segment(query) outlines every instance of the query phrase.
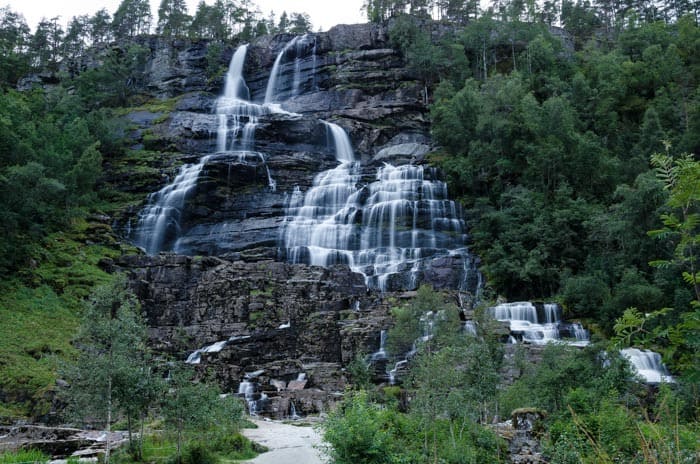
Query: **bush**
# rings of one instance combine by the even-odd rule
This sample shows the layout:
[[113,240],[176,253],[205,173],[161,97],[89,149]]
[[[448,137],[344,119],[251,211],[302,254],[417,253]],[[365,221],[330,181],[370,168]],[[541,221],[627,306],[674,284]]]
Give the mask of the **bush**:
[[218,460],[216,455],[211,449],[200,443],[191,443],[186,446],[182,456],[181,464],[216,464]]
[[39,450],[29,449],[31,450],[21,450],[10,452],[0,453],[0,464],[36,463],[44,463],[49,461],[50,457]]

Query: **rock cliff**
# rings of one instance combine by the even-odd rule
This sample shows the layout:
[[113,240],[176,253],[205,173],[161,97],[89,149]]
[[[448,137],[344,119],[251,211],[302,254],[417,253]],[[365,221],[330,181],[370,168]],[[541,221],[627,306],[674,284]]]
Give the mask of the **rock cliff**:
[[[296,188],[308,189],[317,173],[338,163],[327,148],[326,131],[319,119],[331,119],[347,131],[357,154],[363,161],[363,183],[373,180],[375,163],[419,161],[430,149],[427,109],[420,99],[421,85],[406,71],[402,57],[389,46],[385,27],[368,25],[336,26],[327,32],[315,34],[315,54],[300,61],[302,92],[284,101],[283,108],[298,115],[294,117],[276,113],[261,116],[255,134],[255,150],[265,154],[265,159],[226,160],[218,158],[205,166],[205,179],[189,201],[180,227],[185,231],[181,249],[188,254],[213,254],[236,259],[239,252],[258,247],[276,248],[287,196]],[[149,176],[140,185],[143,199],[174,178],[180,165],[216,150],[217,116],[212,112],[223,85],[223,72],[211,77],[207,75],[207,44],[153,40],[147,43],[152,49],[152,58],[148,64],[146,88],[156,96],[175,99],[172,111],[136,111],[128,114],[134,149],[157,152],[161,155],[139,160],[139,173]],[[253,101],[262,101],[275,58],[292,37],[284,34],[260,39],[250,45],[244,73]],[[212,249],[211,241],[201,240],[217,224],[226,223],[227,240],[221,249]],[[124,228],[135,222],[138,207],[126,212],[120,222]],[[231,46],[219,56],[218,67],[224,70],[235,49]],[[135,163],[127,162],[124,170],[131,177]],[[267,171],[277,185],[273,192],[269,185]],[[114,183],[120,189],[125,184],[117,178]],[[140,183],[130,182],[132,194]]]
[[[188,194],[177,223],[177,233],[165,234],[163,249],[175,251],[154,256],[137,255],[124,258],[116,265],[127,271],[148,318],[152,343],[158,351],[197,365],[201,375],[215,379],[229,392],[238,392],[261,406],[266,414],[278,417],[289,415],[292,404],[299,413],[321,412],[348,381],[344,368],[355,356],[378,350],[380,331],[391,325],[387,296],[367,289],[364,277],[344,265],[321,267],[288,264],[280,245],[280,234],[291,192],[309,190],[319,172],[339,165],[328,145],[328,132],[323,120],[331,120],[347,132],[361,164],[358,183],[367,185],[374,180],[377,168],[387,162],[397,165],[422,163],[432,146],[421,84],[406,69],[402,56],[390,46],[386,28],[370,24],[336,27],[295,43],[289,35],[264,37],[249,45],[243,71],[251,101],[263,102],[275,61],[292,44],[305,48],[293,67],[282,68],[276,92],[283,96],[282,111],[266,112],[256,118],[254,151],[245,155],[219,154],[205,159],[194,190]],[[225,70],[236,49],[229,47],[213,58],[209,44],[151,39],[143,44],[151,49],[144,89],[165,103],[159,107],[140,108],[126,115],[133,149],[124,159],[110,160],[110,183],[141,200],[117,219],[121,231],[130,240],[146,197],[172,181],[183,164],[194,163],[217,150],[216,100],[224,85],[223,72],[208,74],[213,69]],[[467,264],[457,255],[442,255],[432,259],[418,278],[439,288],[477,287],[477,273],[465,280]],[[396,280],[397,289],[406,284]]]
[[[319,412],[345,387],[347,380],[343,367],[357,355],[379,347],[379,330],[390,326],[389,306],[379,294],[366,290],[363,275],[349,272],[345,266],[322,268],[263,260],[251,263],[227,261],[219,258],[162,254],[156,257],[126,256],[116,264],[129,272],[135,290],[148,320],[150,338],[156,350],[184,362],[188,358],[197,365],[202,376],[216,379],[227,392],[238,392],[240,383],[246,374],[254,373],[259,390],[266,392],[271,401],[264,412],[277,416],[287,416],[290,399],[294,399],[299,413]],[[293,384],[304,373],[304,383]]]

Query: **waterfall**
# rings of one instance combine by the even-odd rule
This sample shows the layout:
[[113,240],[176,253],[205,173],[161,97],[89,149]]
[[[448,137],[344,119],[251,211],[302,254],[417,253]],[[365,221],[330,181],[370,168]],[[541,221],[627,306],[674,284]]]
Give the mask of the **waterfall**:
[[[273,65],[266,90],[264,102],[267,105],[277,103],[300,94],[302,89],[304,70],[302,69],[303,61],[307,56],[311,55],[312,68],[311,73],[312,80],[311,87],[315,87],[316,55],[316,37],[312,34],[306,34],[302,36],[293,37],[278,54]],[[291,81],[287,78],[286,74],[291,74]]]
[[474,321],[468,320],[469,321],[465,321],[463,325],[465,333],[471,336],[476,337],[477,335],[477,329],[476,324]]
[[266,405],[268,398],[266,394],[258,392],[259,385],[253,380],[265,371],[261,370],[250,373],[246,373],[243,380],[239,383],[238,396],[244,399],[248,406],[248,411],[251,416],[256,416]]
[[184,206],[188,197],[196,188],[197,180],[202,169],[209,156],[205,156],[196,164],[184,165],[171,184],[167,185],[160,190],[149,195],[146,206],[139,215],[138,224],[134,231],[135,235],[134,244],[142,248],[149,254],[155,254],[162,250],[165,243],[176,238],[180,233],[180,223]]
[[454,202],[447,199],[446,183],[434,179],[437,173],[434,169],[410,165],[396,167],[387,163],[378,169],[375,181],[366,186],[358,187],[360,180],[360,164],[356,162],[349,138],[342,127],[326,122],[329,138],[328,149],[334,151],[339,166],[316,175],[311,189],[304,196],[297,189],[290,197],[282,238],[290,262],[325,266],[342,263],[365,275],[368,286],[386,291],[390,286],[388,282],[392,275],[407,273],[410,279],[403,286],[413,288],[417,287],[418,276],[425,259],[440,254],[460,254],[466,260],[468,254],[463,246],[465,239],[464,224]]
[[561,316],[561,309],[559,305],[554,303],[545,303],[539,308],[530,302],[515,302],[500,304],[488,309],[495,320],[509,322],[511,334],[521,337],[522,341],[534,344],[542,344],[562,340],[563,336],[572,339],[568,344],[582,346],[589,343],[589,333],[578,323],[569,324],[563,322]]
[[353,161],[354,155],[349,139],[341,127],[331,123],[325,123],[329,134],[328,149],[334,151],[337,159],[340,163],[336,168],[322,172],[316,176],[311,189],[303,196],[297,189],[291,196],[287,209],[287,218],[282,233],[289,260],[294,263],[308,262],[309,264],[325,266],[337,263],[353,264],[354,259],[350,246],[351,239],[356,235],[355,216],[358,210],[357,194],[358,190],[356,186],[359,181],[359,165]]
[[648,350],[642,350],[634,348],[621,349],[621,355],[627,358],[636,373],[644,379],[646,383],[652,384],[656,384],[664,382],[674,382],[674,380],[661,360],[661,354]]
[[228,344],[229,340],[223,340],[215,343],[204,347],[195,351],[188,356],[185,362],[188,364],[199,364],[201,361],[201,353],[217,353],[221,351]]
[[269,108],[249,102],[249,91],[243,76],[243,71],[248,45],[244,44],[238,47],[230,62],[228,71],[226,75],[223,94],[217,99],[216,110],[218,124],[217,128],[216,151],[221,152],[230,151],[235,149],[252,150],[254,145],[254,133],[260,116],[271,113]]
[[385,330],[381,330],[380,335],[380,343],[378,351],[372,354],[371,357],[372,361],[382,360],[387,358],[386,348],[385,350],[386,343],[387,331]]
[[290,408],[289,419],[292,420],[298,420],[301,418],[298,414],[296,408],[296,407],[293,401],[290,401]]
[[142,248],[149,254],[155,254],[166,249],[180,251],[179,240],[182,235],[181,225],[184,219],[183,214],[187,199],[195,193],[198,179],[206,163],[215,159],[232,163],[259,162],[265,167],[268,179],[268,186],[273,192],[276,188],[276,184],[268,168],[263,154],[252,151],[255,131],[260,116],[271,113],[270,108],[248,102],[249,91],[243,76],[243,69],[248,45],[244,44],[238,47],[231,59],[225,81],[223,93],[217,100],[216,105],[217,128],[216,133],[216,154],[203,156],[197,163],[184,165],[172,182],[157,192],[148,195],[146,206],[139,214],[138,224],[134,231],[134,244]]
[[[348,134],[337,124],[324,121],[327,137],[326,150],[335,154],[337,166],[317,174],[310,189],[303,191],[298,187],[284,193],[285,216],[278,236],[283,255],[290,262],[326,266],[345,263],[355,272],[363,274],[368,287],[382,290],[413,289],[427,276],[435,276],[443,286],[452,286],[477,294],[481,277],[477,271],[475,261],[466,248],[467,236],[459,207],[449,199],[446,184],[438,178],[437,170],[426,166],[385,164],[376,169],[372,166],[363,166],[355,155]],[[265,154],[255,151],[255,133],[261,117],[279,113],[280,118],[265,118],[266,124],[272,125],[277,121],[290,119],[277,103],[315,88],[313,79],[316,63],[316,37],[311,33],[291,39],[277,55],[267,86],[264,105],[249,102],[250,91],[243,76],[248,45],[241,45],[232,56],[222,92],[215,105],[216,129],[215,152],[202,157],[199,162],[183,166],[173,182],[149,196],[133,232],[134,242],[152,255],[165,250],[181,253],[211,253],[229,249],[224,244],[239,232],[240,220],[201,219],[201,210],[195,210],[189,200],[197,194],[197,181],[207,172],[206,163],[220,170],[222,164],[229,166],[229,177],[233,178],[231,171],[243,165],[265,168],[269,191],[276,191],[277,185],[267,165]]]

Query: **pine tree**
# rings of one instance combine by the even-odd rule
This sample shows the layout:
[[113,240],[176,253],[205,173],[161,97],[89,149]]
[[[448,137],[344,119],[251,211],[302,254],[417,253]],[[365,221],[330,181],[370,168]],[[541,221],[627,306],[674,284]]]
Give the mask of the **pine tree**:
[[183,36],[193,19],[187,13],[187,6],[184,0],[161,0],[158,12],[158,25],[157,27],[159,34],[168,37]]
[[112,26],[116,40],[130,39],[140,35],[149,33],[151,25],[152,17],[150,9],[150,4],[148,0],[123,0],[114,15]]

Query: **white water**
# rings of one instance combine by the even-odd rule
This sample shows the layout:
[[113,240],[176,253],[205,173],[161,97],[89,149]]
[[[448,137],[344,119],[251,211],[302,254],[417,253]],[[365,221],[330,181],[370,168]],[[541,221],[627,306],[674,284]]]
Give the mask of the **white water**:
[[265,403],[268,399],[267,395],[264,393],[258,393],[258,384],[253,380],[263,374],[265,370],[258,370],[258,371],[244,374],[244,380],[239,383],[238,396],[244,398],[248,406],[248,411],[251,416],[256,416],[260,410],[264,407]]
[[199,364],[201,361],[201,353],[217,353],[221,351],[228,344],[229,340],[223,340],[215,343],[204,347],[195,351],[189,355],[185,362],[189,364]]
[[[301,81],[303,73],[301,67],[303,58],[310,54],[312,59],[313,67],[311,74],[312,78],[315,78],[316,59],[316,40],[315,35],[309,34],[295,37],[279,52],[273,65],[266,90],[264,102],[266,105],[280,102],[285,99],[291,98],[300,94],[302,83]],[[291,74],[291,85],[289,85],[289,80],[288,74]]]
[[477,330],[476,323],[473,321],[465,321],[463,325],[464,326],[464,330],[468,335],[476,337],[477,335]]
[[347,264],[355,271],[364,274],[368,286],[385,290],[389,287],[388,282],[392,274],[407,273],[410,281],[402,283],[407,287],[415,288],[421,266],[425,259],[438,254],[461,254],[466,261],[464,225],[454,202],[448,200],[446,183],[430,179],[437,174],[434,170],[420,166],[407,165],[398,167],[386,164],[378,169],[375,182],[360,187],[360,165],[356,161],[349,138],[342,128],[332,123],[325,123],[329,133],[329,150],[333,150],[339,165],[316,176],[312,187],[304,195],[297,188],[290,197],[282,238],[290,262],[325,266],[341,263]]
[[[514,302],[500,304],[489,309],[492,315],[498,321],[509,322],[511,332],[519,334],[524,342],[535,344],[543,344],[562,340],[560,330],[561,320],[561,310],[558,304],[548,303],[543,305],[542,310],[538,312],[537,307],[530,302]],[[575,340],[568,341],[571,344],[581,346],[589,344],[589,333],[579,324],[570,324],[571,331]]]
[[298,189],[293,192],[287,207],[287,217],[282,233],[289,260],[294,263],[308,262],[310,264],[324,266],[340,262],[353,265],[353,258],[349,243],[355,231],[354,219],[359,207],[357,196],[359,177],[359,165],[354,162],[354,155],[349,139],[341,127],[331,123],[325,123],[329,134],[329,149],[334,151],[337,159],[340,163],[336,168],[322,172],[316,176],[311,189],[304,195]]
[[385,330],[381,330],[380,335],[380,343],[378,351],[374,352],[371,356],[372,361],[382,360],[387,359],[386,347],[386,343],[387,331]]
[[646,383],[655,384],[665,382],[674,382],[674,380],[661,360],[661,354],[648,350],[641,350],[634,348],[621,349],[621,354],[628,359],[630,363],[636,372],[640,376],[644,379]]
[[139,220],[135,232],[134,244],[143,248],[149,254],[155,254],[166,249],[181,251],[177,240],[182,234],[181,226],[187,199],[195,193],[199,177],[206,163],[215,159],[231,163],[253,162],[262,164],[266,169],[269,187],[273,192],[276,188],[276,184],[267,166],[264,155],[253,151],[255,129],[260,116],[271,112],[273,107],[267,107],[247,102],[250,93],[243,77],[243,70],[248,44],[238,47],[230,62],[222,94],[216,101],[217,128],[216,135],[216,153],[204,156],[196,163],[183,166],[173,181],[158,191],[149,195],[146,206],[139,214]]
[[195,191],[197,180],[202,169],[209,156],[205,156],[196,164],[184,165],[174,180],[160,190],[149,195],[146,206],[139,215],[138,225],[135,230],[135,245],[141,247],[149,254],[155,254],[162,250],[165,241],[177,237],[180,233],[180,221],[185,203],[190,194]]

